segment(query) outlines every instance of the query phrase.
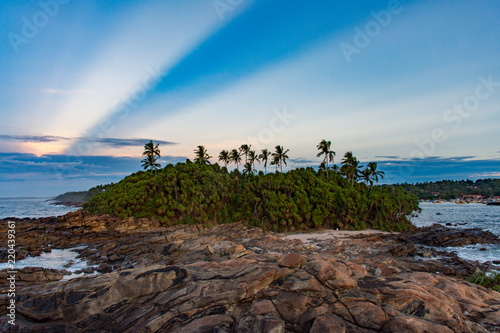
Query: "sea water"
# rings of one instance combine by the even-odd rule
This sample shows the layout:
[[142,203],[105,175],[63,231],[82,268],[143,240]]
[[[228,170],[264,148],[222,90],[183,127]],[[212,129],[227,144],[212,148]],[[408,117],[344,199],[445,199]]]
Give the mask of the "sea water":
[[[34,218],[56,216],[61,216],[78,209],[78,207],[71,207],[59,205],[52,205],[50,199],[52,198],[0,198],[0,219],[12,217],[23,218]],[[33,257],[29,257],[15,262],[14,269],[20,269],[28,266],[50,268],[59,270],[64,269],[71,272],[87,267],[86,262],[75,257],[79,254],[73,249],[54,249],[49,253],[43,253],[39,256]],[[0,263],[0,270],[9,268],[8,263]],[[83,274],[73,274],[64,277],[68,279],[80,276]],[[6,244],[0,245],[6,248]],[[71,264],[69,267],[63,267]]]
[[[447,202],[439,203],[421,202],[419,207],[423,210],[412,221],[417,227],[424,226],[429,226],[435,223],[443,225],[450,223],[455,228],[478,228],[490,231],[496,235],[500,236],[500,206],[496,206],[472,203],[468,204],[459,204]],[[478,261],[483,263],[487,261],[496,261],[500,260],[500,244],[476,244],[463,247],[448,247],[444,249],[450,251],[454,251],[461,257],[468,260]]]
[[64,215],[69,212],[76,211],[79,207],[71,207],[60,205],[51,205],[51,198],[0,198],[0,219],[12,217],[25,218],[34,218],[56,216]]
[[[75,271],[88,267],[87,262],[79,258],[75,258],[79,255],[75,250],[85,248],[85,246],[82,246],[69,249],[54,249],[48,253],[43,252],[40,256],[30,257],[17,261],[14,266],[14,270],[21,269],[27,267],[42,267],[52,269],[62,270],[63,269],[72,273],[65,276],[62,280],[66,280],[78,277],[84,275],[83,273],[75,274]],[[10,268],[9,263],[0,263],[0,270]]]

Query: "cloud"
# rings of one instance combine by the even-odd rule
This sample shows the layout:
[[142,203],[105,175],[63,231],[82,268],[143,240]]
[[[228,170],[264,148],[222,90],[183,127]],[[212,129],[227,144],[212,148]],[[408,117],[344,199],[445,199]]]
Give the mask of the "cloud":
[[401,157],[399,156],[394,156],[390,155],[386,156],[385,155],[381,155],[379,156],[375,156],[375,158],[379,158],[392,159],[401,159]]
[[[141,158],[104,156],[38,155],[20,153],[0,153],[0,183],[8,183],[9,185],[0,187],[0,197],[27,196],[50,196],[73,190],[84,190],[97,185],[119,181],[129,174],[142,170],[141,165]],[[184,162],[187,157],[163,156],[159,161],[162,166],[172,163]]]
[[[44,135],[40,136],[30,135],[0,135],[0,141],[7,142],[41,143],[54,142],[68,141],[72,140],[76,140],[77,138],[54,136],[50,136]],[[113,147],[142,146],[151,139],[137,138],[130,139],[108,138],[97,138],[93,139],[86,138],[82,139],[87,142],[94,143],[98,143],[106,146]],[[164,145],[174,145],[177,143],[168,141],[158,140],[152,140],[156,143]]]
[[300,164],[313,164],[315,165],[321,163],[321,160],[314,160],[303,158],[296,158],[292,159],[289,159],[287,160],[293,163]]
[[[108,138],[105,138],[97,140],[94,141],[105,145],[114,147],[117,146],[119,147],[124,146],[142,146],[150,140],[148,139],[122,139]],[[153,140],[155,144],[170,145],[174,145],[178,143],[159,140]]]
[[61,137],[57,136],[45,136],[23,135],[0,135],[0,141],[9,142],[29,142],[33,143],[52,142],[58,142],[68,140],[70,140],[70,138]]

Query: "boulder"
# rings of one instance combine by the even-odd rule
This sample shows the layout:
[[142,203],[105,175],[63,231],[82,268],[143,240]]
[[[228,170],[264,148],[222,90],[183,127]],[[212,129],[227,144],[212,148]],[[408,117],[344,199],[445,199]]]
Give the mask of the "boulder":
[[282,267],[297,268],[301,267],[301,266],[307,262],[307,260],[301,255],[297,253],[290,253],[278,261],[278,265]]

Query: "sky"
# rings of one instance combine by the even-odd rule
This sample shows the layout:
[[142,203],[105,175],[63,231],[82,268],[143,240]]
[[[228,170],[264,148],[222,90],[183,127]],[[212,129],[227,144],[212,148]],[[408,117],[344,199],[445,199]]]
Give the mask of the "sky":
[[493,0],[416,1],[412,0],[367,1],[203,0],[128,0],[112,1],[82,0],[3,0],[0,13],[0,197],[54,196],[63,192],[83,190],[104,183],[116,182],[129,174],[140,170],[143,147],[150,139],[160,144],[162,165],[193,159],[193,150],[199,145],[205,145],[215,164],[220,151],[236,148],[245,143],[257,151],[281,145],[290,150],[287,169],[320,165],[316,147],[322,139],[331,140],[337,164],[349,150],[364,164],[374,160],[385,173],[384,183],[420,182],[447,179],[500,178],[500,2]]

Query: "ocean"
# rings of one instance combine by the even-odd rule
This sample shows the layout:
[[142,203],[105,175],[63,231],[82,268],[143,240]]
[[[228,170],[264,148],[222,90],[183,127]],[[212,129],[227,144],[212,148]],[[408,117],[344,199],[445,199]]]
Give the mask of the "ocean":
[[50,198],[0,198],[0,219],[12,217],[25,218],[23,217],[34,218],[56,216],[64,215],[69,212],[76,211],[79,207],[70,207],[59,205],[54,205],[50,204]]
[[[412,219],[412,223],[419,227],[422,226],[428,226],[437,223],[443,225],[447,223],[451,223],[452,227],[461,228],[478,228],[490,231],[496,235],[500,236],[500,206],[490,206],[483,204],[459,204],[446,202],[440,203],[421,202],[420,205],[422,212],[416,217]],[[455,251],[462,258],[469,260],[482,262],[500,260],[500,244],[494,245],[480,244],[461,247],[448,247],[444,249],[447,251]],[[487,249],[482,251],[479,249]]]

